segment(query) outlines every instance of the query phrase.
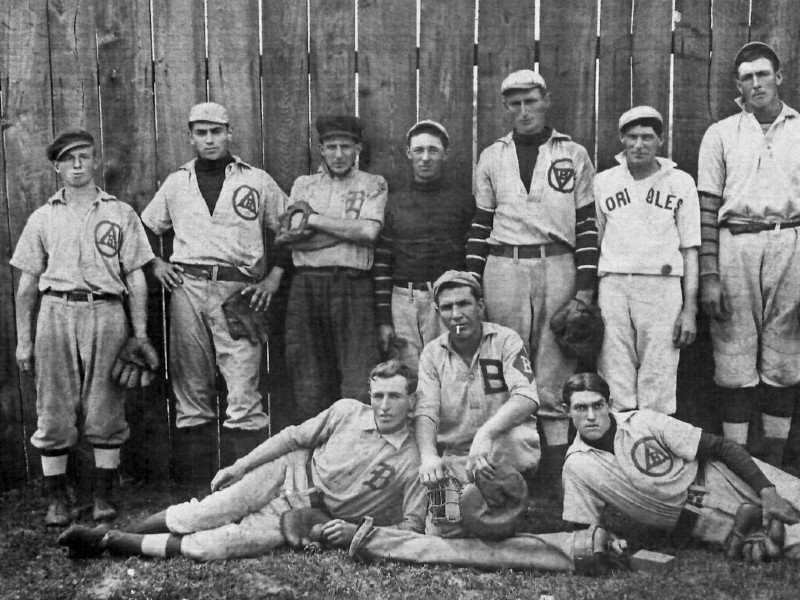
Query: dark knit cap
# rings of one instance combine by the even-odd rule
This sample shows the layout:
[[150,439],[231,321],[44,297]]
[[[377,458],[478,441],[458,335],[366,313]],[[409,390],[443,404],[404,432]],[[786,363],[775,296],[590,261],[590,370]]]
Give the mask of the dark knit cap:
[[362,122],[358,117],[346,115],[329,115],[317,117],[316,126],[319,133],[320,142],[328,137],[337,136],[347,136],[353,138],[357,143],[361,142],[363,126]]

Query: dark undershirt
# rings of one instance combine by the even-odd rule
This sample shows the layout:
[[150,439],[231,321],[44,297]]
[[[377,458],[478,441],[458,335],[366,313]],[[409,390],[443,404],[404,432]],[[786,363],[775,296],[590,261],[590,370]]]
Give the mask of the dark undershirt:
[[212,216],[225,179],[226,166],[234,161],[233,155],[228,154],[227,156],[214,160],[210,160],[198,157],[195,163],[195,170],[199,189],[208,207],[209,212]]
[[539,147],[549,139],[552,133],[552,129],[546,126],[542,131],[532,134],[521,134],[514,130],[513,135],[519,166],[520,176],[527,192],[530,192],[530,188],[533,171],[538,157]]

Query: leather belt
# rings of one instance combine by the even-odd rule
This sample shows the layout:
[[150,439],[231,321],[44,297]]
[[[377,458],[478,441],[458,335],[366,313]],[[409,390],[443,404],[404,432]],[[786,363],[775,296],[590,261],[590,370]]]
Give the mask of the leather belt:
[[69,301],[80,302],[113,301],[118,301],[121,299],[119,295],[106,293],[99,294],[87,292],[67,291],[67,292],[51,290],[47,290],[43,293],[46,295],[58,297]]
[[426,281],[424,282],[415,282],[400,280],[395,280],[393,284],[394,286],[406,289],[421,291],[431,291],[433,287],[433,282]]
[[723,222],[719,226],[729,230],[733,236],[747,233],[759,233],[765,231],[786,229],[795,228],[800,226],[800,220],[794,220],[780,223],[766,223],[762,222],[756,223],[733,223]]
[[229,266],[205,265],[200,265],[180,263],[175,263],[183,268],[184,273],[193,277],[215,281],[225,281],[234,282],[253,283],[257,281],[256,278],[246,275],[236,268]]
[[352,278],[367,277],[370,271],[366,270],[340,266],[320,267],[308,267],[302,266],[295,268],[295,273],[316,276],[336,275],[344,274]]
[[489,254],[493,256],[497,256],[518,259],[523,259],[544,258],[572,253],[572,249],[568,245],[561,242],[555,242],[544,244],[522,245],[517,246],[504,244],[489,244]]

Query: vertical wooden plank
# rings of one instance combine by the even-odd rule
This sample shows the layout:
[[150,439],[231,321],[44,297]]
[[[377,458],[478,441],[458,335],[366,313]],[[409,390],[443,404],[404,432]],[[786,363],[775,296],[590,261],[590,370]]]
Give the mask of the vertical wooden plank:
[[223,104],[229,111],[233,133],[232,151],[246,161],[260,168],[263,164],[261,134],[261,95],[258,21],[259,15],[259,0],[211,0],[207,3],[208,23],[208,71],[210,100]]
[[796,109],[800,106],[800,13],[797,2],[793,0],[753,0],[752,7],[750,37],[750,41],[761,41],[770,45],[776,52],[780,58],[784,79],[780,88],[780,98],[790,106]]
[[712,21],[713,25],[712,38],[712,49],[710,83],[710,109],[712,123],[720,120],[740,110],[733,100],[739,95],[735,85],[736,74],[733,63],[735,55],[739,48],[748,41],[750,0],[728,0],[724,2],[714,1],[713,6]]
[[500,87],[503,79],[511,72],[522,69],[533,69],[535,61],[535,29],[532,25],[535,21],[535,4],[527,0],[510,0],[501,3],[479,2],[478,29],[478,50],[477,147],[479,153],[496,139],[511,129],[512,125],[505,116]]
[[[314,124],[319,115],[334,114],[355,114],[355,7],[354,0],[309,0],[310,28],[311,119]],[[317,149],[317,128],[311,127],[312,139],[311,150],[313,170],[319,163],[319,153]]]
[[[97,74],[97,56],[94,1],[90,0],[64,0],[60,2],[48,2],[49,40],[53,95],[53,121],[56,132],[69,128],[81,128],[87,130],[99,141],[101,134]],[[102,159],[102,149],[99,144],[97,150]]]
[[696,178],[697,172],[697,157],[701,140],[712,119],[709,104],[710,78],[711,24],[711,0],[677,0],[675,9],[680,19],[676,22],[674,52],[674,89],[672,158],[682,170],[686,171]]
[[552,103],[548,121],[553,127],[569,135],[578,143],[587,148],[591,157],[594,147],[595,80],[597,36],[597,5],[595,1],[579,0],[565,0],[561,2],[543,1],[541,7],[541,32],[539,70],[547,83]]
[[463,0],[423,0],[421,4],[419,64],[419,114],[420,118],[431,118],[445,123],[451,138],[451,150],[448,169],[451,178],[465,187],[471,185],[472,177],[473,77],[474,49],[474,3]]
[[[51,83],[48,45],[46,0],[22,0],[13,3],[3,3],[0,14],[0,27],[3,31],[3,44],[0,48],[3,78],[3,136],[6,188],[9,192],[5,205],[8,211],[3,227],[7,229],[6,253],[12,251],[30,214],[47,200],[56,188],[55,175],[45,156],[45,149],[53,137]],[[24,376],[20,382],[14,366],[0,385],[0,405],[2,412],[3,453],[10,452],[2,459],[4,477],[9,481],[19,481],[25,470],[23,448],[27,448],[31,476],[41,474],[39,454],[27,440],[36,428],[35,393],[32,377]],[[3,289],[11,293],[11,282],[4,280]],[[16,343],[15,327],[6,330],[11,332]],[[25,446],[18,445],[22,435],[24,439]],[[18,431],[22,425],[25,432]]]
[[161,181],[193,155],[187,140],[187,116],[191,106],[206,99],[204,14],[202,2],[172,2],[168,0],[153,0],[154,76],[156,101],[157,143],[157,178]]
[[[149,202],[156,190],[156,159],[155,117],[149,0],[115,0],[97,4],[98,60],[105,160],[105,186],[107,190],[140,211]],[[123,447],[123,470],[143,479],[167,479],[169,457],[166,403],[161,398],[158,385],[130,395],[126,406],[126,415],[131,428],[131,438]],[[158,333],[153,331],[154,322],[151,314],[150,335],[158,340]]]
[[632,28],[633,32],[632,47],[632,89],[633,105],[648,105],[657,109],[662,115],[665,121],[664,148],[668,148],[670,76],[670,64],[672,40],[672,0],[635,0]]
[[383,175],[392,190],[410,178],[406,151],[406,132],[415,123],[416,109],[416,4],[414,0],[396,0],[389,2],[378,0],[359,0],[359,112],[364,121],[368,147],[369,165],[360,165],[369,171]]
[[598,86],[597,171],[604,170],[616,164],[614,156],[620,149],[619,137],[617,124],[620,115],[631,106],[631,81],[630,68],[632,47],[631,22],[632,0],[618,0],[611,2],[601,2],[599,77]]
[[263,148],[265,169],[287,193],[295,178],[309,172],[309,157],[308,40],[308,20],[306,2],[287,3],[282,0],[265,0],[263,4],[262,27],[263,37],[262,84],[263,112]]

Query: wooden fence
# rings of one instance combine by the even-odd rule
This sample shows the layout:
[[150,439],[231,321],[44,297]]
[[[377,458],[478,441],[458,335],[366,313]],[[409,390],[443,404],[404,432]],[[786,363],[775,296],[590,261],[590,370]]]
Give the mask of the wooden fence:
[[[13,299],[17,275],[7,263],[29,214],[56,189],[57,181],[43,151],[56,131],[80,125],[101,139],[104,188],[142,210],[166,175],[191,156],[186,134],[186,115],[191,104],[208,99],[226,104],[232,116],[235,153],[266,169],[287,192],[295,178],[317,167],[313,124],[318,114],[357,112],[367,124],[363,168],[386,176],[391,188],[408,176],[404,134],[417,117],[441,120],[451,133],[453,152],[448,176],[469,183],[476,146],[479,150],[510,128],[503,116],[499,84],[508,71],[538,66],[554,96],[550,123],[586,146],[600,169],[610,166],[618,149],[617,118],[633,104],[652,104],[668,117],[671,154],[680,167],[694,174],[699,143],[707,125],[735,111],[732,60],[737,48],[752,38],[772,43],[785,62],[782,97],[796,107],[800,94],[800,12],[790,0],[702,0],[645,0],[358,0],[5,0],[0,7],[0,332],[0,491],[39,474],[39,461],[28,440],[36,425],[33,380],[19,376],[14,359],[16,338]],[[145,393],[133,395],[127,404],[134,436],[126,451],[126,465],[141,476],[163,479],[169,471],[169,389],[163,379]],[[709,386],[710,352],[706,336],[683,358],[680,381],[683,407]],[[163,339],[163,299],[153,285],[149,326],[153,339]],[[286,401],[284,372],[278,366],[267,384],[275,407]],[[281,365],[280,339],[270,347],[274,364]]]

